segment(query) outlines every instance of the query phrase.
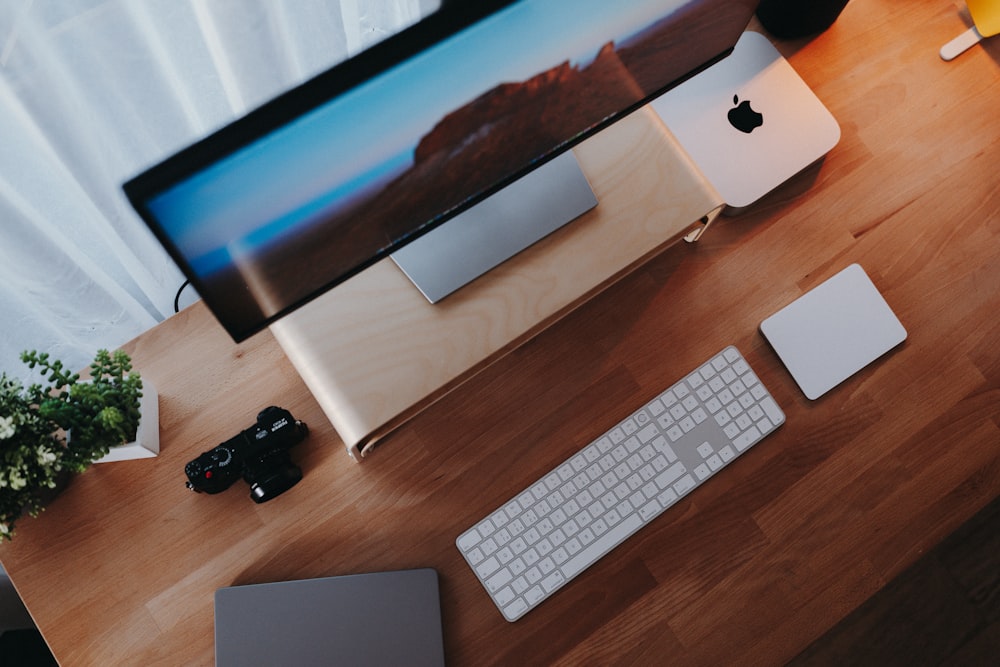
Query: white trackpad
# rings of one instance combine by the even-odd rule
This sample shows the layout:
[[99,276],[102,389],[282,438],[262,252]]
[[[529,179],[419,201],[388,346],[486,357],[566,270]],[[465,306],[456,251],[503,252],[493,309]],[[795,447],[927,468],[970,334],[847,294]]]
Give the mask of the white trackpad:
[[760,328],[808,399],[816,399],[903,341],[908,333],[860,265],[852,264],[763,321]]

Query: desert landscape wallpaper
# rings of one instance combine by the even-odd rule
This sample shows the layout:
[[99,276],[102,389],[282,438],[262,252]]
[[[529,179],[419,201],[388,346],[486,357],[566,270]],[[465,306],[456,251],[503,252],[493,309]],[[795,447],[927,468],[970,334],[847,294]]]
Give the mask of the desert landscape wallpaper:
[[[385,255],[388,251],[501,184],[670,85],[733,44],[751,17],[754,3],[713,0],[573,3],[570,14],[586,14],[589,6],[617,5],[626,22],[610,27],[619,33],[608,36],[607,8],[593,11],[594,30],[538,26],[538,21],[566,22],[567,5],[546,0],[525,0],[499,12],[437,48],[441,53],[403,65],[402,70],[374,83],[385,90],[340,96],[330,104],[356,107],[357,119],[314,112],[297,127],[301,148],[280,147],[277,136],[229,157],[230,165],[218,165],[161,195],[150,207],[181,250],[202,284],[203,296],[222,321],[239,330],[271,317]],[[462,66],[464,49],[482,54],[494,41],[500,50],[516,51],[535,71],[514,81],[482,71],[483,55],[474,68]],[[364,133],[367,124],[373,133],[398,133],[396,148],[376,149],[376,139],[356,147],[323,139],[332,133]],[[486,86],[457,105],[445,99],[447,94],[475,85]],[[412,118],[414,106],[432,107],[449,104],[429,121]],[[524,37],[529,22],[533,31],[552,36],[545,48]],[[383,110],[409,105],[405,123],[383,115]],[[434,78],[434,85],[416,86],[421,76]],[[259,172],[271,170],[276,175],[269,181]]]

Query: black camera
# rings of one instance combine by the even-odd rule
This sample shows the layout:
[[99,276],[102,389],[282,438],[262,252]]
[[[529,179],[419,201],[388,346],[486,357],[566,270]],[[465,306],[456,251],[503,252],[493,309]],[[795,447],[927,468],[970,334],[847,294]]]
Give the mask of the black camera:
[[307,426],[293,417],[289,411],[272,406],[260,411],[255,425],[186,464],[185,471],[188,478],[187,487],[197,492],[213,494],[226,490],[241,476],[250,486],[250,496],[258,504],[276,497],[296,484],[302,477],[302,470],[291,462],[289,449],[304,439],[308,432]]

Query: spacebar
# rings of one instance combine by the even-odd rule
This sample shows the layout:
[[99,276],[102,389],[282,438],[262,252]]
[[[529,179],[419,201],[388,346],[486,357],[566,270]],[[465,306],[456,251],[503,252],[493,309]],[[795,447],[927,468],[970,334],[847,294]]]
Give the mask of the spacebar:
[[570,579],[586,568],[643,525],[641,518],[638,514],[632,514],[583,550],[567,561],[559,568],[566,579]]

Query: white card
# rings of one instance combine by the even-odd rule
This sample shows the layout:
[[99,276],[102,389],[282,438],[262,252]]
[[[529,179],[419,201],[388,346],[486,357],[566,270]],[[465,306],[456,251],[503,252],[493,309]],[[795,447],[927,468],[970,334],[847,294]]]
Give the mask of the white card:
[[863,269],[857,264],[852,264],[763,321],[759,327],[808,399],[816,399],[906,339],[907,332]]

